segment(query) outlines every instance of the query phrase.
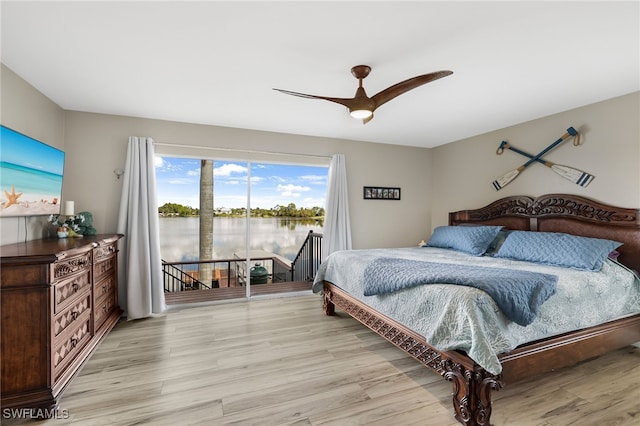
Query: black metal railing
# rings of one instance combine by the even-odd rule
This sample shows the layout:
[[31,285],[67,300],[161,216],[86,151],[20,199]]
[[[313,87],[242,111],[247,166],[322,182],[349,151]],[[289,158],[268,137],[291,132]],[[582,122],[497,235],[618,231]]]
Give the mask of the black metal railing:
[[308,234],[299,251],[291,265],[291,281],[313,281],[314,278],[321,261],[322,245],[322,234],[316,233],[311,230]]
[[173,292],[190,290],[211,288],[197,279],[194,273],[185,268],[177,267],[178,263],[168,263],[163,260],[162,259],[164,288],[165,292]]
[[[235,267],[236,259],[220,259],[220,260],[173,262],[162,261],[163,277],[164,288],[165,292],[177,292],[191,290],[198,290],[237,286],[238,280]],[[210,282],[206,283],[201,279],[201,272],[204,268],[209,269],[211,274]]]
[[[200,290],[231,287],[238,287],[246,285],[247,278],[251,279],[251,273],[247,269],[246,258],[235,257],[231,259],[224,259],[193,261],[173,262],[162,261],[164,292],[178,292],[192,290]],[[293,261],[289,264],[277,256],[251,258],[252,265],[259,265],[268,270],[268,282],[276,283],[296,281],[312,281],[320,264],[322,247],[322,234],[315,233],[310,231]]]

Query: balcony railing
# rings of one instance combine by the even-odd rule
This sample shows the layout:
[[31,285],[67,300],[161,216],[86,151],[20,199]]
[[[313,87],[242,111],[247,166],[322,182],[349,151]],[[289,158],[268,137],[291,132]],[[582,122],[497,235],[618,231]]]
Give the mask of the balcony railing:
[[[180,292],[192,290],[209,290],[219,288],[241,287],[246,285],[247,275],[251,280],[251,272],[247,273],[247,264],[245,258],[235,257],[236,258],[180,262],[168,262],[162,261],[164,288],[165,292]],[[261,266],[268,271],[268,283],[274,283],[312,281],[314,277],[321,260],[322,234],[315,233],[310,231],[293,261],[289,264],[282,258],[276,255],[251,257],[252,265]]]
[[292,263],[292,281],[313,281],[314,278],[321,261],[322,245],[322,234],[315,233],[311,230],[308,234],[299,251]]

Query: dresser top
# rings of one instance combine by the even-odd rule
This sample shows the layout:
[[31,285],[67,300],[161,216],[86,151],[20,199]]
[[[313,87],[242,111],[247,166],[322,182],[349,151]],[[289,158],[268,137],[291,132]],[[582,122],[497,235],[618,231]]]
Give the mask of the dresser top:
[[10,262],[13,260],[28,258],[41,258],[45,259],[62,258],[70,254],[87,250],[104,245],[111,244],[124,236],[121,234],[104,234],[100,235],[86,236],[78,238],[63,238],[41,239],[24,242],[5,245],[0,246],[0,257],[3,263]]

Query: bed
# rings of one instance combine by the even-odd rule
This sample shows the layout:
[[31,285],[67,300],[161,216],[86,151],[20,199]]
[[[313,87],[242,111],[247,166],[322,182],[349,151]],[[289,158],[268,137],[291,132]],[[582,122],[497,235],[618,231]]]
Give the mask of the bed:
[[[468,426],[489,425],[492,407],[491,394],[507,384],[560,368],[569,366],[640,341],[640,280],[632,271],[640,271],[640,209],[620,208],[575,195],[551,194],[534,198],[526,196],[506,197],[481,208],[450,213],[448,229],[460,230],[463,226],[501,229],[500,234],[509,234],[503,244],[515,235],[540,237],[562,233],[589,240],[599,239],[621,243],[592,272],[508,258],[487,259],[492,256],[472,256],[480,267],[510,267],[514,264],[532,270],[540,277],[557,276],[557,285],[537,309],[530,325],[513,324],[482,289],[442,284],[418,286],[382,294],[364,294],[369,289],[360,289],[359,261],[357,255],[379,260],[400,257],[405,262],[422,261],[422,247],[403,248],[393,254],[385,249],[336,252],[323,262],[314,282],[314,291],[323,293],[323,310],[328,315],[334,315],[336,306],[452,383],[454,416],[460,423]],[[469,295],[471,316],[476,317],[471,334],[486,327],[487,340],[499,350],[484,358],[471,341],[464,349],[447,347],[433,330],[441,325],[436,319],[416,321],[415,308],[407,308],[409,313],[395,310],[404,306],[414,306],[418,297],[429,298],[439,292],[445,293],[445,287],[457,292],[446,301],[458,300],[465,291]],[[575,304],[570,289],[581,288],[573,282],[584,277],[611,281],[607,283],[589,284],[591,293],[607,298],[610,288],[622,286],[630,300],[623,301],[620,309],[601,313],[613,317],[604,320],[593,317],[579,319],[568,329],[570,321],[558,320],[559,299],[566,299]],[[435,247],[426,248],[453,265],[460,260],[448,258],[450,250]],[[482,321],[492,321],[493,310],[500,326],[484,325]],[[367,260],[363,274],[370,273],[373,260]],[[602,304],[615,304],[617,296]],[[562,323],[560,328],[550,327],[551,323]],[[603,278],[610,270],[615,275]],[[395,308],[388,308],[387,300]]]

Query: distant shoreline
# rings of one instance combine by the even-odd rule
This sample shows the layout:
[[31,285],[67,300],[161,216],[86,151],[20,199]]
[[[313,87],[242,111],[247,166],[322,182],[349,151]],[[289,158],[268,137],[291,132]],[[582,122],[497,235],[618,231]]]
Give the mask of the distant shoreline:
[[[301,220],[324,220],[326,216],[312,216],[308,217],[294,216],[269,216],[251,215],[250,218],[273,219],[278,219]],[[166,218],[199,218],[201,215],[190,215],[168,214],[159,213],[159,217]],[[222,215],[214,214],[213,217],[216,218],[246,218],[246,215]]]

